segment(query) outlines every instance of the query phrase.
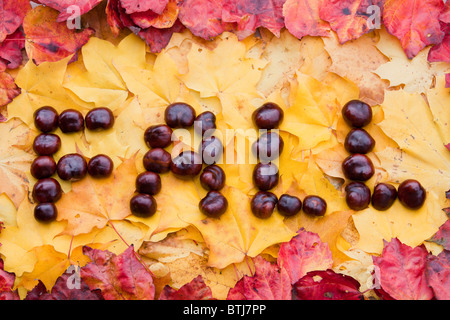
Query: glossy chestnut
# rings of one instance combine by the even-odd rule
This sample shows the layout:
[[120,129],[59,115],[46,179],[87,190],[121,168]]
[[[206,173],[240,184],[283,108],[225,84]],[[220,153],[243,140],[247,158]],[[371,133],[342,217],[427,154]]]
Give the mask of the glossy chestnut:
[[155,199],[151,195],[147,194],[136,194],[131,198],[130,203],[130,209],[133,215],[138,216],[136,217],[147,218],[152,216],[156,213],[157,207],[157,203]]
[[195,132],[203,137],[206,137],[211,136],[216,128],[216,117],[213,113],[209,111],[205,111],[197,116],[195,119],[194,124],[194,128]]
[[342,163],[342,169],[344,174],[347,179],[359,181],[365,181],[369,179],[374,175],[375,171],[374,166],[370,158],[363,154],[352,154],[345,159]]
[[306,214],[314,216],[320,217],[325,215],[327,209],[327,205],[326,201],[322,198],[318,196],[314,195],[307,195],[303,200],[303,210]]
[[225,213],[228,207],[228,201],[220,192],[212,190],[208,192],[206,196],[199,201],[199,208],[202,213],[209,217],[214,218],[218,218]]
[[53,178],[46,178],[38,180],[34,185],[32,193],[33,198],[37,203],[41,203],[56,202],[61,198],[62,194],[62,189],[59,182]]
[[58,211],[57,212],[57,208],[54,203],[40,203],[35,206],[34,211],[34,216],[36,220],[43,223],[47,223],[56,220]]
[[115,120],[113,112],[108,108],[102,107],[98,107],[100,108],[95,108],[91,110],[86,114],[85,119],[85,124],[87,129],[93,131],[107,130],[113,127]]
[[147,172],[143,172],[138,175],[135,182],[136,192],[146,194],[155,195],[159,193],[161,189],[162,185],[160,176],[156,173],[151,171],[145,171]]
[[192,126],[194,122],[196,117],[196,113],[193,107],[186,103],[181,102],[177,102],[169,105],[165,110],[164,118],[167,125],[172,128],[186,128]]
[[161,148],[155,148],[146,152],[143,158],[143,165],[146,170],[158,173],[165,173],[170,171],[171,154],[165,150]]
[[34,140],[33,145],[33,149],[35,153],[41,156],[49,156],[54,154],[60,150],[61,146],[61,140],[59,136],[55,134],[51,133],[40,133]]
[[397,197],[397,189],[393,185],[385,183],[380,183],[375,186],[372,194],[371,203],[374,208],[380,211],[384,211],[390,208],[393,204]]
[[52,107],[48,106],[45,106],[38,109],[34,112],[34,123],[37,129],[44,133],[48,133],[53,131],[57,129],[58,127],[58,122],[59,116],[57,111]]
[[172,173],[181,178],[191,178],[197,175],[201,172],[202,168],[202,158],[198,153],[188,150],[187,151],[183,151],[176,157],[171,161],[170,165],[170,169]]
[[279,157],[279,156],[283,150],[284,146],[284,141],[278,133],[274,131],[269,131],[261,134],[259,138],[252,144],[252,151],[255,156],[256,157],[263,162],[272,161]]
[[266,129],[268,130],[278,128],[283,120],[284,116],[284,112],[278,104],[271,102],[267,102],[255,110],[252,115],[252,119],[256,126],[260,129]]
[[204,163],[208,165],[216,163],[220,160],[223,154],[224,150],[223,144],[220,139],[215,136],[210,136],[202,139],[198,152],[201,156]]
[[172,142],[172,135],[173,131],[170,127],[166,125],[161,124],[159,125],[155,125],[148,127],[144,133],[144,140],[148,147],[153,148],[164,148],[169,146]]
[[109,156],[102,154],[100,154],[93,157],[89,160],[87,169],[90,176],[94,177],[95,178],[104,178],[109,177],[112,173],[114,168],[114,164],[112,160]]
[[276,195],[268,191],[260,191],[255,194],[251,200],[251,210],[253,214],[257,217],[262,219],[266,219],[270,217],[273,213],[278,201]]
[[369,188],[364,183],[355,181],[350,183],[345,187],[345,191],[346,195],[345,196],[346,202],[349,208],[353,210],[362,210],[368,207],[371,201],[371,192]]
[[30,168],[30,172],[33,177],[37,179],[41,179],[51,177],[56,171],[56,163],[54,159],[52,157],[48,156],[40,156],[36,158],[35,158],[32,163]]
[[88,168],[86,159],[79,154],[73,153],[71,154],[67,154],[60,158],[57,164],[57,173],[59,177],[63,180],[68,181],[77,181],[82,179],[86,176]]
[[252,176],[253,182],[256,187],[260,190],[265,191],[269,190],[273,188],[278,184],[279,180],[279,171],[277,166],[273,163],[258,163],[254,168]]
[[398,198],[403,205],[410,209],[414,209],[415,210],[421,208],[424,203],[426,199],[426,191],[424,187],[420,183],[420,182],[414,179],[407,179],[400,184],[398,188]]
[[364,154],[368,153],[373,150],[375,145],[375,141],[371,135],[365,130],[361,128],[353,128],[347,135],[344,144],[345,149],[350,153],[354,154],[355,153]]
[[367,125],[371,122],[372,118],[372,108],[366,103],[362,101],[358,100],[352,100],[347,102],[342,109],[342,114],[343,118],[347,124],[353,127],[359,128],[363,127]]
[[225,185],[226,177],[225,173],[223,169],[217,165],[212,164],[204,168],[200,176],[200,182],[203,188],[207,190],[213,190],[217,191],[221,190],[224,186]]
[[295,215],[301,211],[302,207],[302,202],[298,197],[286,194],[282,194],[284,195],[281,195],[278,201],[277,206],[278,212],[282,215],[286,217],[290,217]]
[[59,127],[63,133],[69,133],[82,131],[84,128],[84,118],[82,114],[82,113],[77,110],[73,109],[67,109],[62,112],[59,116],[59,118],[58,123]]

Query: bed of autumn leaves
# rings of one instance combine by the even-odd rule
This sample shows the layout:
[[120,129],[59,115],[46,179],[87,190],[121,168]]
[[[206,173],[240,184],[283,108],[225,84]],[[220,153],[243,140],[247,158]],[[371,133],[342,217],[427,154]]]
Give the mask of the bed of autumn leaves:
[[[267,299],[450,299],[450,124],[450,61],[449,4],[439,0],[235,0],[231,1],[213,0],[91,0],[55,1],[0,0],[0,299],[233,299],[244,300]],[[162,191],[157,195],[158,211],[152,218],[139,218],[130,214],[129,205],[136,176],[143,171],[142,156],[148,149],[142,138],[148,125],[162,123],[165,106],[178,100],[190,103],[198,113],[208,110],[216,114],[218,131],[252,129],[251,114],[256,107],[271,100],[283,107],[286,116],[279,130],[285,143],[279,162],[281,181],[273,192],[279,196],[286,192],[300,196],[319,194],[328,202],[327,215],[315,219],[302,213],[287,219],[275,212],[269,219],[258,219],[250,212],[249,199],[256,192],[251,179],[253,164],[221,163],[228,179],[224,192],[230,207],[220,219],[204,218],[197,206],[204,193],[197,179],[182,181],[169,174],[162,175]],[[63,144],[55,159],[76,151],[88,159],[101,152],[112,157],[115,167],[112,177],[99,181],[89,177],[74,183],[60,181],[65,193],[58,203],[58,220],[47,225],[34,220],[30,191],[35,181],[28,170],[33,159],[32,141],[38,133],[33,122],[33,111],[48,104],[60,112],[71,107],[84,113],[95,107],[106,106],[115,113],[115,127],[104,132],[69,134],[58,133]],[[348,155],[342,144],[349,129],[339,110],[350,99],[362,99],[372,106],[374,117],[367,129],[377,142],[370,155],[377,172],[367,183],[370,188],[382,181],[396,185],[408,178],[417,178],[427,190],[427,199],[423,207],[413,212],[397,202],[387,211],[377,211],[371,206],[359,212],[348,209],[342,189],[346,182],[340,163]],[[232,148],[235,137],[226,136],[225,147]]]

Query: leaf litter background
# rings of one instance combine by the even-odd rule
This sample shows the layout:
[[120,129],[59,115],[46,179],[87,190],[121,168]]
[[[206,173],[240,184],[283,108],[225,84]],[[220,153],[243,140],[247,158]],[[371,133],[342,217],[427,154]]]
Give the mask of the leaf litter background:
[[[447,28],[449,6],[440,1],[285,1],[225,2],[200,0],[172,1],[149,1],[141,8],[136,1],[82,1],[82,30],[75,32],[66,26],[68,4],[48,1],[33,9],[26,0],[20,10],[8,0],[0,5],[16,19],[0,22],[0,84],[1,118],[0,127],[0,255],[0,297],[4,299],[217,299],[450,299],[448,227],[450,172],[449,92],[446,73],[450,73]],[[198,211],[198,202],[206,193],[197,180],[181,181],[169,174],[162,175],[162,191],[156,196],[159,211],[147,220],[131,216],[128,202],[134,191],[134,178],[143,171],[142,156],[148,149],[143,140],[144,130],[152,124],[162,123],[165,106],[178,100],[190,103],[199,113],[208,109],[217,115],[218,129],[252,129],[251,114],[262,102],[275,101],[286,111],[280,131],[286,145],[279,161],[281,181],[273,193],[291,193],[301,197],[315,193],[326,199],[329,208],[324,218],[311,218],[302,213],[287,219],[275,212],[268,220],[255,219],[250,210],[250,197],[256,192],[251,179],[253,164],[222,164],[228,178],[224,194],[230,203],[228,211],[218,220],[206,218]],[[35,156],[30,145],[38,133],[33,123],[33,111],[48,104],[60,111],[73,107],[85,114],[94,107],[111,107],[117,120],[112,130],[67,135],[57,130],[63,144],[55,159],[75,151],[88,158],[103,152],[114,158],[115,174],[104,181],[87,177],[76,183],[61,182],[65,193],[58,203],[58,220],[48,225],[35,222],[30,191],[35,182],[28,169]],[[357,212],[347,209],[342,188],[346,182],[339,165],[347,154],[342,144],[349,129],[339,113],[343,105],[351,99],[362,99],[372,105],[375,117],[367,129],[377,142],[370,156],[376,165],[376,174],[367,183],[371,188],[383,180],[397,185],[407,178],[417,178],[427,190],[426,204],[418,211],[407,210],[397,201],[386,213],[370,208]],[[373,4],[383,8],[383,26],[375,31],[367,30],[367,7]],[[66,288],[72,265],[80,266],[81,287],[75,290]],[[232,140],[239,138],[222,135],[228,151]],[[194,141],[182,141],[180,145],[195,148]],[[248,160],[250,155],[235,154]]]

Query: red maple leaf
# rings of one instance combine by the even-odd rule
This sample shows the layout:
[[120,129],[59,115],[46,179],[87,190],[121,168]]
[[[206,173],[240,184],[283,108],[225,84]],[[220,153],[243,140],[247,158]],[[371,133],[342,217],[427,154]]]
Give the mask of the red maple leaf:
[[237,23],[237,28],[236,33],[239,39],[243,39],[254,33],[257,28],[262,27],[266,28],[278,37],[282,28],[284,27],[283,6],[286,0],[232,0],[230,1],[224,1],[222,11],[222,21],[230,23]]
[[293,284],[310,271],[321,270],[325,270],[331,268],[333,264],[332,254],[327,243],[322,243],[318,235],[316,234],[302,229],[297,232],[299,233],[288,242],[280,245],[277,261],[280,268],[284,268],[288,273]]
[[0,0],[0,43],[5,39],[7,35],[14,33],[21,25],[26,14],[31,8],[30,1],[26,0],[6,1]]
[[445,35],[441,28],[440,19],[440,15],[444,7],[444,2],[441,0],[386,0],[384,7],[383,18],[383,22],[388,32],[398,38],[408,58],[413,58],[424,48],[429,45],[437,44],[441,43]]
[[15,274],[4,271],[4,268],[3,261],[0,257],[0,300],[19,300],[19,296],[17,291],[16,290],[12,291],[14,284],[15,278]]
[[179,4],[180,9],[178,17],[182,24],[187,28],[195,35],[204,39],[210,40],[224,32],[225,28],[222,19],[222,8],[223,2],[219,0],[182,0]]
[[431,238],[430,241],[434,242],[442,246],[443,246],[444,249],[449,250],[450,250],[450,220],[447,220]]
[[155,288],[153,284],[153,278],[149,272],[137,258],[132,246],[119,255],[116,255],[106,250],[104,251],[87,247],[83,247],[83,253],[89,257],[92,261],[81,268],[80,273],[82,278],[91,290],[100,289],[105,300],[154,300]]
[[32,290],[27,293],[25,300],[103,300],[100,290],[96,289],[91,291],[87,284],[83,280],[78,278],[75,282],[71,277],[78,276],[70,271],[66,271],[57,279],[50,292],[48,292],[44,284],[39,280],[38,284]]
[[213,300],[211,289],[206,285],[201,275],[199,275],[190,282],[182,286],[181,288],[177,290],[167,285],[164,288],[160,295],[159,300]]
[[65,21],[69,19],[74,19],[88,12],[103,1],[101,0],[39,0],[38,2],[42,4],[52,8],[60,12],[57,18],[57,22]]
[[323,271],[313,271],[309,272],[293,285],[293,299],[298,300],[363,300],[364,298],[362,294],[359,290],[360,285],[357,280],[349,276],[337,273],[330,269]]
[[254,258],[255,270],[255,274],[252,276],[243,276],[228,293],[227,300],[291,300],[291,285],[289,276],[286,270],[278,267],[278,266],[267,261],[261,257],[259,256]]
[[[374,8],[378,8],[380,15],[383,7],[384,0],[323,0],[321,4],[319,14],[321,19],[330,23],[331,29],[336,32],[340,43],[344,43],[348,41],[357,39],[364,34],[370,32],[375,26],[375,22],[370,18],[378,13]],[[374,20],[378,17],[374,16]],[[381,19],[381,14],[378,18]]]
[[0,71],[4,71],[7,69],[14,69],[20,66],[23,60],[22,50],[25,46],[25,38],[23,32],[19,29],[12,34],[7,36],[5,40],[0,44]]
[[319,18],[319,11],[320,5],[323,0],[287,0],[283,7],[283,13],[285,20],[285,26],[291,34],[300,39],[304,36],[327,36],[330,29],[329,23]]
[[450,300],[450,250],[443,250],[439,255],[435,256],[430,254],[427,258],[426,267],[425,271],[427,282],[432,289],[435,295],[436,299],[441,300]]
[[138,33],[141,38],[144,39],[149,46],[151,52],[158,53],[166,47],[170,40],[173,34],[177,32],[182,32],[185,28],[178,19],[171,28],[162,29],[151,27],[142,30]]
[[393,238],[390,242],[384,241],[384,247],[381,256],[373,256],[373,260],[375,267],[375,277],[380,288],[375,290],[385,299],[406,300],[428,300],[433,298],[433,292],[427,284],[425,273],[426,261],[428,253],[424,246],[420,246],[413,248],[400,242],[397,238]]
[[163,12],[169,1],[170,0],[154,0],[150,1],[134,0],[119,0],[121,5],[125,10],[126,13],[129,14],[137,12],[144,12],[150,10],[154,12],[159,15]]

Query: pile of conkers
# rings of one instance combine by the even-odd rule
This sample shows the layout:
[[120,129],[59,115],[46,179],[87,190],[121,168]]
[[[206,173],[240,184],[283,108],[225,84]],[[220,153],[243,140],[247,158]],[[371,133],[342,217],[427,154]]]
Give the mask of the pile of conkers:
[[372,151],[375,145],[375,140],[363,127],[367,126],[372,120],[372,108],[364,102],[359,100],[351,100],[345,104],[342,110],[342,115],[345,122],[353,128],[348,133],[345,138],[344,147],[350,154],[342,163],[342,169],[345,177],[351,181],[345,186],[346,198],[346,202],[350,209],[357,210],[362,210],[366,208],[371,204],[376,209],[382,211],[389,209],[397,198],[405,206],[410,209],[419,209],[423,204],[426,197],[426,191],[418,181],[413,179],[408,179],[404,181],[399,185],[398,190],[392,184],[384,183],[379,183],[375,186],[372,194],[370,189],[364,182],[368,180],[374,175],[375,171],[373,163],[366,154]]
[[293,216],[303,210],[307,214],[315,216],[322,216],[326,213],[327,205],[325,200],[319,196],[315,195],[308,195],[303,199],[303,203],[298,197],[287,194],[282,194],[279,199],[275,194],[269,191],[275,187],[279,181],[279,171],[276,165],[272,161],[276,159],[283,151],[284,141],[278,133],[272,130],[277,129],[283,120],[284,116],[283,110],[276,104],[272,102],[267,102],[255,110],[252,115],[253,122],[258,129],[267,131],[263,132],[252,146],[252,151],[260,162],[254,167],[253,174],[253,184],[260,190],[251,198],[251,208],[252,212],[256,217],[264,219],[269,218],[273,213],[276,207],[279,213],[286,217]]
[[[222,141],[212,134],[216,128],[216,117],[212,112],[206,111],[197,116],[194,108],[187,103],[176,102],[169,105],[165,110],[164,116],[165,124],[153,125],[146,129],[144,136],[145,142],[150,149],[143,157],[143,165],[146,171],[140,174],[136,180],[136,193],[130,201],[130,209],[134,215],[142,217],[149,217],[155,214],[158,205],[154,197],[161,189],[161,179],[159,175],[170,172],[180,179],[190,179],[200,174],[200,183],[208,192],[204,198],[199,202],[199,208],[201,212],[210,217],[218,218],[227,210],[228,200],[219,192],[225,186],[225,174],[222,168],[215,164],[223,153]],[[191,150],[185,150],[172,159],[171,155],[165,148],[171,145],[173,129],[180,128],[189,128],[193,126],[196,133],[203,137],[197,153]],[[208,165],[203,170],[203,163]]]
[[37,204],[34,209],[34,217],[41,222],[47,222],[55,220],[57,216],[57,209],[55,203],[62,197],[62,189],[60,183],[52,176],[56,173],[60,179],[68,181],[77,181],[83,178],[89,173],[92,177],[99,178],[110,176],[113,169],[113,162],[108,156],[101,154],[90,159],[89,164],[81,154],[74,153],[65,155],[55,162],[53,155],[61,149],[61,138],[52,132],[59,128],[65,134],[82,131],[85,127],[89,130],[96,131],[108,129],[114,125],[114,114],[107,108],[95,108],[88,112],[84,118],[80,111],[72,109],[65,110],[59,114],[53,107],[45,106],[35,110],[34,117],[35,126],[41,133],[33,140],[33,150],[38,155],[31,164],[30,173],[38,180],[33,187],[32,195],[34,200]]

